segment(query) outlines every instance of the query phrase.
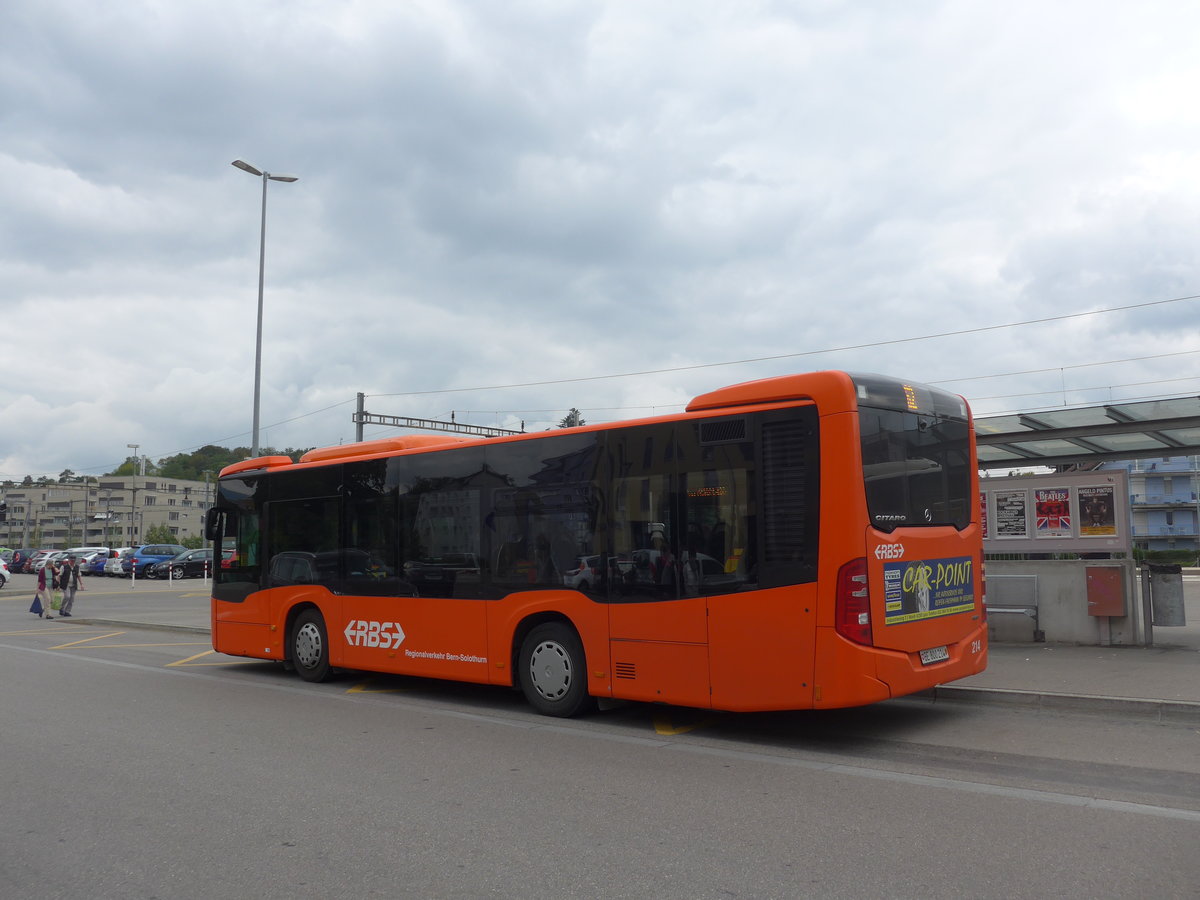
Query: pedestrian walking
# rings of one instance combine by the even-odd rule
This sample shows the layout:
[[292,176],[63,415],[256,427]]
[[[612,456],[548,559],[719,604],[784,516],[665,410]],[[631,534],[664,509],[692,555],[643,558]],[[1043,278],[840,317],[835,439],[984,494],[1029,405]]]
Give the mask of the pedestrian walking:
[[70,555],[59,572],[58,583],[62,593],[62,601],[59,614],[64,617],[72,617],[71,611],[77,590],[83,588],[79,564],[74,555]]
[[55,618],[52,614],[52,594],[54,587],[55,572],[51,563],[48,563],[39,570],[37,587],[35,595],[41,604],[42,610],[39,616],[49,619]]

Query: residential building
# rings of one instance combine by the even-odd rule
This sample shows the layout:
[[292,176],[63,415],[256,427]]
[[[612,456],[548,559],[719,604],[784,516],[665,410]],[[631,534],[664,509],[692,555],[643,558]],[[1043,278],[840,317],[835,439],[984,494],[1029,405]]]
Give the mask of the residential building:
[[15,486],[0,490],[7,505],[7,520],[0,524],[0,538],[5,546],[62,549],[75,546],[137,546],[150,528],[165,524],[178,539],[202,535],[204,513],[210,504],[212,487],[204,482],[139,475],[127,476],[103,476],[91,483],[52,483]]
[[1101,464],[1100,469],[1121,469],[1127,472],[1130,495],[1133,545],[1144,550],[1200,550],[1200,456],[1154,458]]

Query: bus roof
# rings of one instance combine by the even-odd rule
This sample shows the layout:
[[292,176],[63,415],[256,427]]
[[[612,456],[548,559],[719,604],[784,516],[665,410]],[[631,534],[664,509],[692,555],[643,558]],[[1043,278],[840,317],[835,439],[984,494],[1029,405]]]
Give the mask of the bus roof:
[[[897,381],[880,376],[854,376],[842,371],[821,371],[810,373],[785,375],[739,383],[699,395],[687,404],[683,413],[587,425],[568,431],[596,431],[614,428],[635,427],[639,424],[685,418],[691,413],[793,402],[818,401],[826,412],[848,411],[856,407],[855,377],[865,377],[883,382]],[[449,434],[400,436],[313,449],[305,453],[297,463],[287,456],[266,456],[243,460],[223,468],[219,477],[265,471],[297,465],[331,463],[336,461],[423,451],[459,445],[531,440],[563,432],[556,429],[546,432],[534,432],[494,438],[465,437]]]

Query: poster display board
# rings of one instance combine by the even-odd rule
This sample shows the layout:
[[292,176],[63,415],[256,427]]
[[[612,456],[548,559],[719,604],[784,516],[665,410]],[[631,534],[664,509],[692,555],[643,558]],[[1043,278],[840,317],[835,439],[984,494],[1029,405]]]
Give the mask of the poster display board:
[[986,553],[1027,552],[1131,552],[1130,511],[1127,475],[1121,470],[982,478],[981,484],[980,510]]

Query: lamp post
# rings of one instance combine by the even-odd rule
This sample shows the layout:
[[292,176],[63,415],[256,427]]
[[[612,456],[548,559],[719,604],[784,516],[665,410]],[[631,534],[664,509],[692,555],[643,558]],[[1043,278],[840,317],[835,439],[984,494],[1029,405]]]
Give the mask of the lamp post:
[[257,457],[259,453],[260,395],[264,273],[265,263],[265,236],[267,185],[268,181],[293,182],[298,180],[297,176],[274,175],[254,167],[242,160],[232,161],[232,165],[262,179],[262,193],[257,318],[253,410],[252,439],[251,457]]
[[137,542],[133,539],[136,537],[141,538],[136,533],[137,514],[136,501],[137,488],[136,479],[139,466],[141,469],[141,474],[144,475],[144,465],[141,458],[138,453],[141,444],[131,443],[126,446],[134,450],[135,464],[131,487],[131,520],[130,524],[131,538],[131,545]]

